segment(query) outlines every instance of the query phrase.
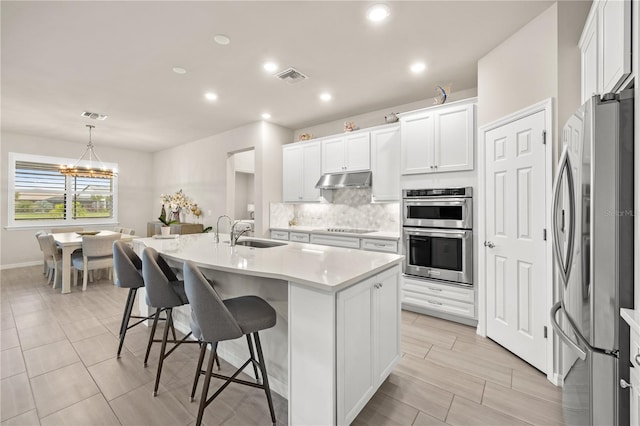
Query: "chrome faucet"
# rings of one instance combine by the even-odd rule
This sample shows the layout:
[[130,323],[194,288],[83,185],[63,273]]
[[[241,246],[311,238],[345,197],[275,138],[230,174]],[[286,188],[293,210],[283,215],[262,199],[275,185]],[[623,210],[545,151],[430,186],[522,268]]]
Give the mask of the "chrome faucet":
[[238,224],[243,223],[247,225],[251,225],[249,224],[238,220],[233,223],[231,228],[230,235],[230,244],[233,248],[236,244],[238,239],[246,232],[251,230],[250,226],[246,228],[239,232],[235,229]]
[[233,227],[232,221],[230,217],[226,215],[223,215],[219,216],[216,223],[215,242],[215,243],[219,243],[220,242],[219,233],[219,223],[220,219],[225,218],[227,218],[228,221],[230,226]]

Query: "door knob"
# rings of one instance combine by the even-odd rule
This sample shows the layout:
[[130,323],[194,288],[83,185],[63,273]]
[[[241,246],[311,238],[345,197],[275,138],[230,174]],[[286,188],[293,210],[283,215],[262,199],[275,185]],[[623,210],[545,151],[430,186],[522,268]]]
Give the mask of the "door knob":
[[490,248],[494,248],[495,246],[495,244],[493,242],[489,241],[485,241],[484,244],[484,246]]
[[623,379],[620,379],[620,387],[624,389],[628,388],[632,388],[632,385],[627,382]]

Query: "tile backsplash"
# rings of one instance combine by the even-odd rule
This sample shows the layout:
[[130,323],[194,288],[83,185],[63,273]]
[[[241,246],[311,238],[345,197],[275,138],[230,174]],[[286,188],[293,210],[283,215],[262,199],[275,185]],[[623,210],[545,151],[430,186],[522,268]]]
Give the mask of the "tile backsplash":
[[300,204],[270,203],[270,226],[273,228],[289,226],[289,222],[293,219],[298,226],[309,226],[321,228],[331,227],[375,229],[380,231],[395,232],[399,231],[400,207],[399,202],[391,203],[371,203],[371,189],[342,189],[334,191],[332,203],[306,203]]

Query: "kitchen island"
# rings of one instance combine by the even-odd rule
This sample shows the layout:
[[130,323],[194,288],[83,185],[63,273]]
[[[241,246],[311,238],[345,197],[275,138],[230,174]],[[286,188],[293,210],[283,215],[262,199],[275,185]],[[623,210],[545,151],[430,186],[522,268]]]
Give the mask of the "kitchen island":
[[[174,267],[181,267],[185,260],[192,260],[214,284],[223,298],[251,294],[260,296],[272,305],[278,314],[276,327],[264,331],[263,346],[272,389],[289,400],[289,424],[350,424],[386,378],[400,358],[400,267],[403,257],[398,255],[300,243],[250,239],[280,245],[264,248],[237,245],[231,248],[227,238],[217,244],[213,234],[195,234],[172,239],[147,238],[136,240],[133,245],[139,254],[145,246],[155,247]],[[235,365],[241,365],[247,355],[244,342],[240,340],[221,343],[218,350],[221,357]],[[174,312],[176,325],[183,332],[189,331],[189,307]],[[139,302],[146,308],[142,294]]]

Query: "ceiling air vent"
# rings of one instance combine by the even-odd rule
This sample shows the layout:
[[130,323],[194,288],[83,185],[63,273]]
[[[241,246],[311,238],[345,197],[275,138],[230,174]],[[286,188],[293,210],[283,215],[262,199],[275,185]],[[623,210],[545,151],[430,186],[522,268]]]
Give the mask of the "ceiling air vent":
[[284,81],[289,84],[295,84],[307,79],[308,77],[292,67],[290,67],[274,75],[278,78]]
[[109,116],[97,113],[84,111],[84,112],[81,113],[81,116],[88,118],[100,120],[104,120]]

